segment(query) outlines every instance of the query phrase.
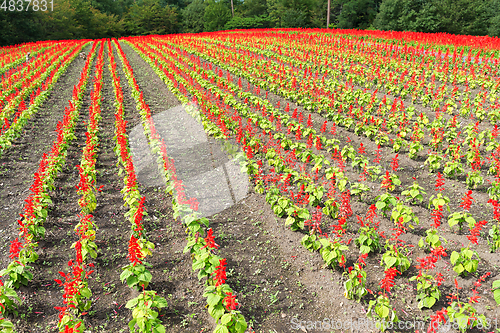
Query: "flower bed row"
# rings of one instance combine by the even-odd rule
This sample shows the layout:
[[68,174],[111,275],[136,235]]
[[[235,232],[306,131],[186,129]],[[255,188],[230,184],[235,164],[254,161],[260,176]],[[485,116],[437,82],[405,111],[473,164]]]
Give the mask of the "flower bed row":
[[[49,153],[44,153],[37,171],[34,175],[34,182],[30,189],[30,193],[26,201],[21,218],[17,221],[19,225],[19,237],[11,241],[10,254],[12,261],[7,267],[0,272],[0,276],[7,278],[0,287],[1,315],[15,311],[16,305],[14,301],[16,297],[14,289],[27,284],[33,278],[29,264],[36,261],[38,257],[36,250],[38,240],[44,237],[45,231],[43,224],[47,217],[48,205],[52,202],[49,193],[53,188],[53,184],[66,159],[67,149],[71,141],[75,138],[74,131],[79,112],[91,69],[90,65],[95,56],[95,50],[97,43],[94,43],[81,74],[80,81],[74,88],[72,100],[69,101],[69,106],[65,109],[64,118],[57,125],[57,136]],[[4,317],[0,324],[12,327]]]
[[[436,140],[434,148],[436,151],[429,154],[425,163],[429,165],[430,171],[435,172],[442,168],[445,175],[450,178],[455,178],[467,171],[466,183],[469,188],[476,188],[487,180],[491,185],[488,190],[491,200],[500,200],[500,143],[496,141],[498,130],[492,131],[486,130],[480,133],[477,128],[478,124],[467,126],[463,132],[468,136],[462,140],[458,138],[461,132],[457,126],[456,118],[451,119],[446,126],[443,122],[442,116],[430,123],[431,132],[436,132],[445,127],[449,130],[443,135],[449,143],[447,149],[440,153],[436,150],[441,146],[441,141]],[[425,136],[422,130],[429,121],[426,117],[421,117],[422,124],[413,128],[414,134],[409,145],[409,158],[415,158],[424,147],[419,140]],[[380,133],[380,129],[373,125],[366,124],[367,117],[363,116],[366,120],[358,122],[354,131],[358,136],[361,132],[370,138],[370,133]],[[353,124],[353,118],[343,116],[339,113],[329,119],[348,128]],[[490,166],[488,172],[497,178],[492,183],[481,170],[488,161]],[[399,153],[405,141],[399,136],[393,143],[394,151]],[[465,146],[464,141],[468,146],[468,150],[465,155],[461,155],[461,145]],[[233,69],[225,62],[217,61],[219,65],[226,69]],[[466,171],[463,166],[464,161],[471,167]],[[482,154],[486,154],[489,150],[491,156],[482,158]],[[397,114],[393,103],[391,114]],[[199,52],[193,52],[199,56],[207,56]],[[183,54],[181,50],[177,49],[175,54]],[[488,145],[484,145],[485,138],[489,139]],[[236,70],[237,74],[246,75],[240,71]],[[217,74],[223,80],[222,73]],[[200,63],[200,58],[194,61]],[[239,87],[241,90],[241,84],[239,80]],[[450,159],[445,163],[446,158]]]
[[[497,132],[486,130],[479,133],[477,124],[471,124],[461,129],[455,118],[446,121],[439,109],[436,114],[436,118],[431,122],[425,114],[417,115],[413,106],[404,109],[402,100],[395,98],[392,102],[385,96],[381,101],[375,94],[359,90],[355,91],[352,86],[345,86],[318,80],[298,90],[293,78],[288,76],[281,79],[282,83],[278,84],[276,78],[266,61],[267,67],[257,67],[243,63],[241,57],[236,58],[228,52],[224,53],[217,48],[207,51],[205,46],[174,40],[176,46],[209,60],[221,67],[249,80],[261,87],[293,99],[298,94],[297,101],[306,108],[325,113],[327,118],[347,128],[352,128],[357,135],[362,134],[383,146],[390,142],[395,152],[407,151],[410,158],[416,158],[424,148],[423,137],[428,136],[432,139],[427,144],[433,151],[426,160],[431,172],[442,168],[446,176],[452,178],[464,173],[463,163],[468,164],[472,170],[467,175],[467,183],[471,188],[483,183],[484,179],[480,171],[484,164],[490,165],[489,173],[494,175],[499,167],[498,158],[494,154],[500,145],[496,140]],[[461,150],[467,143],[468,151],[464,156]],[[500,110],[491,109],[491,115],[497,114]],[[481,157],[490,150],[491,156]],[[350,105],[347,111],[343,105]],[[313,98],[318,94],[324,97]],[[460,138],[460,134],[468,135]],[[477,113],[478,107],[473,106]],[[173,43],[169,39],[166,43]],[[445,139],[448,147],[443,143]],[[379,108],[375,110],[377,103]],[[411,139],[409,134],[413,132]],[[471,109],[471,105],[466,111]]]
[[[236,309],[238,305],[234,291],[225,283],[226,277],[226,260],[220,257],[214,253],[217,248],[211,229],[204,231],[202,226],[209,227],[209,220],[205,218],[198,218],[196,211],[198,203],[195,197],[187,200],[182,187],[182,181],[176,177],[174,161],[168,157],[165,144],[156,131],[149,107],[145,102],[133,74],[132,69],[126,58],[120,45],[116,43],[120,58],[122,59],[123,67],[133,91],[133,96],[137,103],[137,107],[143,121],[144,129],[153,153],[157,155],[161,173],[164,177],[167,193],[175,190],[175,196],[173,200],[174,218],[180,217],[189,232],[188,241],[184,251],[192,253],[193,263],[193,270],[199,270],[198,275],[199,280],[206,277],[206,287],[204,295],[207,299],[209,313],[214,318],[217,325],[214,332],[218,333],[231,332],[243,333],[247,328],[247,323],[240,311]],[[205,238],[199,236],[203,233],[207,234]],[[185,97],[181,101],[185,105]]]
[[81,317],[90,309],[92,292],[88,287],[88,278],[93,271],[94,263],[88,263],[89,257],[95,259],[97,255],[97,246],[94,241],[98,227],[93,220],[92,214],[96,207],[96,198],[95,194],[99,189],[95,185],[97,173],[95,169],[97,148],[99,144],[98,134],[101,117],[101,92],[103,83],[102,78],[104,63],[103,54],[106,42],[101,40],[96,63],[96,69],[93,81],[93,88],[90,93],[91,99],[89,110],[89,118],[87,122],[86,143],[83,149],[80,165],[76,166],[79,172],[80,179],[77,188],[80,198],[78,202],[80,207],[79,222],[75,227],[75,232],[79,239],[71,247],[75,249],[76,254],[75,259],[68,261],[70,273],[59,272],[63,280],[58,279],[54,280],[60,285],[64,287],[63,301],[64,305],[56,308],[59,312],[58,330],[62,333],[71,332],[80,333],[85,330],[84,322]]
[[[392,286],[395,276],[399,273],[398,269],[401,271],[408,269],[410,263],[408,260],[404,261],[405,255],[396,248],[400,245],[399,237],[407,229],[402,223],[408,223],[407,217],[411,217],[411,212],[402,210],[405,207],[398,203],[398,214],[394,214],[394,209],[392,216],[398,228],[398,230],[390,241],[389,247],[383,257],[382,262],[385,263],[385,269],[386,277],[381,286],[385,293],[370,303],[368,315],[377,319],[384,325],[387,325],[388,321],[396,321],[395,312],[385,311],[390,308],[387,293]],[[195,83],[192,79],[184,85],[179,84],[183,77],[178,72],[186,73],[175,69],[169,72],[165,66],[162,71],[158,65],[161,63],[156,56],[152,59],[148,59],[151,55],[151,48],[147,53],[143,51],[139,51],[143,58],[150,63],[150,64],[162,78],[170,83],[169,85],[173,90],[182,91],[186,94],[188,90],[197,97],[196,88],[200,89],[199,83]],[[338,258],[339,265],[343,262],[342,250],[341,245],[337,249],[333,248],[331,249],[323,243],[329,241],[317,239],[314,234],[318,230],[319,220],[321,220],[321,215],[317,215],[308,221],[312,228],[309,236],[305,236],[303,240],[303,245],[310,250],[320,250],[325,260]],[[426,307],[431,307],[439,297],[433,298],[438,290],[436,284],[440,284],[439,275],[431,279],[435,284],[429,284],[429,276],[428,272],[433,268],[436,261],[431,261],[428,265],[420,264],[420,274],[415,277],[418,281],[418,285],[427,286],[417,297]],[[365,249],[364,257],[359,257],[359,263],[349,269],[349,274],[350,278],[346,282],[346,297],[351,298],[360,298],[366,294],[365,282],[356,280],[360,276],[367,276],[362,269],[367,252]],[[460,317],[474,318],[476,312],[472,305],[465,303],[460,303],[458,300],[445,310],[451,320],[456,320]],[[456,269],[456,272],[460,274],[465,273],[464,264],[468,264],[470,268],[475,265],[472,256],[469,256],[469,252],[474,253],[468,247],[459,253],[455,251],[452,257],[452,261]],[[439,258],[445,254],[442,247],[435,242],[435,232],[422,240],[435,251],[432,258]],[[268,198],[274,198],[270,202],[277,213],[282,212],[284,207],[289,199],[277,196],[275,192],[274,195],[268,196]],[[368,212],[366,224],[362,225],[367,233],[377,229],[373,227],[373,219],[376,215],[374,210],[376,206],[372,206]],[[231,124],[226,123],[223,127],[219,117],[219,121],[217,124],[220,128],[218,133],[220,137],[227,137],[227,128],[231,128]],[[474,230],[469,239],[474,244],[474,237],[484,224],[485,220],[480,222],[469,227]],[[370,242],[363,241],[371,239],[370,235],[362,235],[359,239],[360,247],[370,248]],[[388,189],[390,187],[390,183],[388,179],[383,179],[382,186]],[[205,94],[203,99],[198,98],[202,104],[209,100]],[[470,194],[464,198],[464,207],[467,207],[466,200],[470,201]],[[222,113],[225,108],[224,104],[217,104]],[[467,312],[458,309],[465,306],[467,308]],[[259,171],[254,169],[253,174],[259,175]],[[462,322],[461,330],[468,325]],[[485,318],[480,317],[479,321],[473,322],[477,324]],[[483,282],[486,277],[479,280],[478,283]],[[213,87],[206,84],[207,89]],[[256,137],[256,132],[251,135]],[[439,197],[438,203],[443,198]],[[246,170],[252,170],[250,167]],[[213,130],[213,126],[209,129]],[[280,177],[276,177],[280,181]],[[340,231],[342,227],[340,223]],[[247,156],[252,155],[247,153]]]
[[0,75],[1,75],[26,61],[26,55],[28,52],[32,55],[36,55],[40,53],[45,51],[46,49],[58,44],[58,42],[50,41],[41,41],[33,43],[28,43],[21,45],[17,45],[6,47],[0,49]]
[[129,210],[125,215],[130,221],[132,230],[129,242],[129,251],[128,258],[130,263],[124,267],[120,278],[122,282],[126,281],[129,287],[140,292],[137,297],[128,301],[126,307],[132,310],[132,319],[129,323],[129,327],[132,332],[136,332],[136,326],[142,332],[165,332],[165,328],[158,317],[158,312],[154,308],[160,310],[168,305],[165,299],[157,295],[155,290],[146,290],[153,276],[146,267],[151,265],[144,261],[147,255],[152,255],[154,244],[148,241],[143,230],[142,217],[147,214],[144,208],[145,197],[141,196],[138,185],[132,157],[130,151],[126,127],[127,123],[124,119],[123,102],[123,92],[121,86],[120,79],[117,75],[116,64],[113,53],[111,41],[108,45],[108,56],[110,60],[109,69],[112,75],[116,102],[115,123],[115,135],[116,145],[115,150],[120,166],[120,174],[125,173],[124,178],[125,187],[121,190]]
[[36,88],[40,87],[42,82],[57,65],[54,61],[60,62],[64,57],[83,44],[84,43],[78,42],[79,43],[62,44],[58,47],[53,48],[34,62],[33,66],[29,66],[30,71],[21,74],[21,79],[15,86],[11,86],[6,90],[5,90],[0,98],[0,119],[9,119],[13,112]]
[[33,57],[17,66],[16,68],[12,68],[5,73],[1,77],[0,86],[2,87],[2,91],[0,93],[0,105],[4,106],[3,105],[5,100],[7,96],[19,89],[23,87],[23,85],[27,79],[27,76],[31,76],[35,72],[34,69],[40,65],[41,61],[46,60],[48,54],[54,54],[53,48],[56,48],[60,50],[68,45],[61,44],[57,44],[52,47],[43,49],[36,57]]
[[88,43],[78,43],[73,49],[58,57],[57,61],[53,62],[42,77],[30,86],[32,90],[29,105],[27,108],[23,99],[20,101],[16,112],[10,122],[7,118],[4,119],[2,129],[0,132],[0,155],[11,146],[13,141],[18,138],[22,130],[29,120],[39,109],[43,103],[50,95],[59,78],[64,74],[72,62],[78,55],[79,51]]

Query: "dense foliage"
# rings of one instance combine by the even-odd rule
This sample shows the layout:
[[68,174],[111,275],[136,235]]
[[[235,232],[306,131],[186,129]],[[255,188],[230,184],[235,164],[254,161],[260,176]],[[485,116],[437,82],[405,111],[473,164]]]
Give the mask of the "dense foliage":
[[[20,11],[9,9],[7,0],[0,10],[0,45],[10,45],[40,40],[100,38],[185,32],[192,33],[232,29],[265,28],[325,28],[327,23],[327,0],[115,0],[59,0],[53,2],[53,8],[49,5],[47,11],[24,10]],[[331,0],[331,16],[330,27],[345,29],[369,29],[426,32],[443,32],[455,34],[500,36],[500,0]],[[234,16],[231,10],[231,2],[234,7]]]

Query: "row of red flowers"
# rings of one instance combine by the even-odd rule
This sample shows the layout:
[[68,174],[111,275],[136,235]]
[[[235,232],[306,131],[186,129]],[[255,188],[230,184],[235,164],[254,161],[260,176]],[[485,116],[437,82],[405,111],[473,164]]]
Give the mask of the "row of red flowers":
[[[187,199],[183,189],[182,180],[178,179],[175,170],[174,160],[168,157],[165,143],[158,134],[149,107],[146,103],[134,77],[132,69],[119,45],[118,50],[123,62],[129,81],[134,91],[133,95],[137,102],[138,109],[145,124],[145,131],[153,152],[156,151],[162,162],[163,171],[167,187],[167,192],[174,191],[175,197],[173,201],[174,218],[180,217],[189,232],[188,243],[184,250],[192,253],[194,270],[199,270],[198,275],[199,279],[207,277],[205,295],[207,299],[209,313],[215,320],[217,324],[215,331],[220,332],[233,332],[244,333],[247,328],[247,323],[240,311],[236,310],[238,305],[234,292],[226,282],[226,261],[212,252],[218,248],[210,228],[207,232],[205,238],[200,237],[203,232],[202,226],[208,227],[209,221],[205,218],[198,218],[196,211],[198,207],[198,201],[194,198]],[[173,90],[182,102],[187,106],[186,99],[177,90]],[[134,48],[138,45],[131,44]],[[144,53],[139,54],[144,57]]]
[[0,271],[0,276],[7,276],[5,284],[0,287],[0,293],[8,299],[9,308],[5,308],[6,311],[13,311],[17,305],[13,301],[16,297],[13,288],[18,288],[22,285],[26,285],[33,278],[29,264],[37,260],[38,255],[35,250],[38,245],[38,240],[44,237],[45,231],[43,224],[47,216],[47,208],[51,201],[49,193],[53,188],[53,184],[66,159],[67,151],[70,142],[75,138],[74,131],[90,71],[89,65],[94,57],[95,43],[87,58],[86,63],[82,71],[79,83],[74,88],[73,97],[65,111],[63,120],[58,123],[56,131],[57,136],[49,153],[44,153],[38,169],[34,176],[34,182],[30,189],[30,193],[26,201],[21,217],[18,221],[19,227],[19,237],[11,241],[10,254],[12,261],[7,268]]
[[88,278],[93,271],[94,263],[88,263],[88,257],[97,258],[97,246],[94,241],[98,227],[94,223],[92,214],[96,207],[96,200],[95,193],[100,189],[96,187],[96,172],[95,168],[97,148],[99,144],[98,130],[101,117],[101,92],[103,83],[102,78],[104,63],[103,54],[106,42],[102,39],[97,57],[95,75],[93,79],[93,86],[90,92],[89,118],[87,122],[86,143],[83,149],[80,165],[76,165],[79,172],[80,181],[76,188],[81,196],[78,202],[80,207],[79,222],[75,227],[75,232],[79,239],[71,247],[75,249],[76,254],[75,259],[68,262],[70,273],[59,272],[63,280],[58,279],[54,280],[60,285],[64,287],[63,300],[64,305],[56,308],[59,312],[58,330],[62,333],[72,333],[83,332],[85,328],[82,316],[90,309],[92,292],[88,286]]
[[[200,87],[198,85],[192,81],[192,78],[191,80],[188,85]],[[390,179],[384,179],[385,182],[389,181],[388,186],[387,184],[384,186],[388,188],[390,184]],[[391,286],[391,284],[390,283],[386,283],[384,286],[384,287],[387,291],[387,286]],[[388,273],[391,278],[389,279],[392,279],[396,276]],[[223,131],[227,128],[223,127],[222,126],[221,131]],[[394,164],[396,169],[397,169],[397,163],[394,163],[394,160],[393,163]],[[147,50],[150,55],[152,50],[150,49],[148,50]],[[159,62],[159,61],[155,61],[157,67]],[[391,272],[393,272],[389,269],[386,271]],[[186,88],[179,88],[181,89],[185,89]],[[181,87],[180,84],[179,82],[179,86]],[[153,61],[149,62],[152,63]],[[182,73],[185,74],[185,73],[186,72]],[[206,100],[205,98],[204,102]]]

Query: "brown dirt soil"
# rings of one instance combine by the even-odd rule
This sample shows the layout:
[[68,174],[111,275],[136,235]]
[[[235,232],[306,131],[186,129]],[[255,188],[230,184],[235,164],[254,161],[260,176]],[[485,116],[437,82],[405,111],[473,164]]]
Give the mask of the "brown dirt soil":
[[[243,315],[257,332],[315,332],[319,330],[297,327],[300,321],[322,321],[326,319],[342,322],[364,320],[369,298],[360,303],[345,300],[342,271],[323,267],[323,261],[319,253],[310,253],[300,243],[303,233],[289,231],[283,218],[277,218],[265,198],[265,194],[257,194],[252,186],[244,199],[209,218],[219,246],[218,255],[227,258],[228,283],[236,293]],[[97,241],[99,252],[89,284],[93,294],[93,306],[84,317],[88,332],[125,332],[132,313],[123,305],[137,294],[120,282],[121,267],[127,264],[127,249],[130,230],[129,222],[124,217],[125,209],[120,191],[124,182],[118,175],[114,150],[114,93],[105,55],[104,78],[100,143],[97,160],[98,185],[105,185],[97,198],[98,205],[94,215],[98,228]],[[18,332],[54,332],[58,317],[54,306],[62,306],[62,289],[53,280],[59,277],[58,271],[68,271],[67,261],[75,255],[69,247],[76,240],[73,230],[79,211],[75,186],[78,182],[78,173],[75,167],[79,163],[85,139],[85,121],[90,98],[87,92],[76,131],[77,139],[71,144],[66,165],[56,180],[56,190],[51,194],[53,201],[46,224],[47,236],[39,245],[39,259],[35,266],[33,281],[18,291],[24,301],[19,310],[20,316],[12,319]],[[149,287],[167,300],[169,306],[159,313],[168,333],[212,331],[216,327],[205,306],[204,281],[199,281],[191,267],[191,255],[182,253],[186,242],[184,229],[178,220],[173,219],[172,198],[162,187],[140,184],[140,192],[146,197],[144,226],[149,239],[157,245],[150,261],[153,280]],[[2,244],[1,262],[5,266],[8,261],[8,242],[16,234],[14,222],[25,198],[42,153],[48,150],[53,139],[53,130],[62,113],[83,65],[83,60],[77,57],[55,89],[51,98],[27,127],[25,133],[1,159],[0,189]],[[430,310],[420,311],[415,300],[416,283],[408,282],[409,277],[416,274],[415,259],[426,254],[416,247],[411,254],[412,266],[402,277],[398,277],[390,299],[401,320],[428,320],[429,316],[445,305],[445,296],[452,292],[454,274],[448,259],[442,260],[438,268],[447,279],[441,288],[443,298]],[[154,115],[181,104],[147,64],[127,44],[121,43],[134,72],[135,77]],[[476,275],[456,279],[463,288],[461,295],[470,296],[474,281],[488,270],[493,273],[480,290],[487,291],[491,281],[499,278],[500,261],[497,254],[491,254],[483,236],[475,248],[482,260]],[[412,184],[414,176],[427,192],[426,201],[433,192],[435,176],[422,169],[423,161],[414,161],[401,154],[399,174],[403,188]],[[346,238],[357,237],[356,214],[363,215],[381,192],[377,187],[379,183],[366,181],[371,191],[358,200],[354,197],[351,204],[355,215],[349,219]],[[140,119],[116,50],[115,58],[124,94],[124,108],[129,131],[140,125]],[[431,223],[430,211],[423,205],[416,205],[412,208],[420,218],[420,225],[402,238],[415,245]],[[368,288],[376,291],[384,273],[380,265],[380,253],[367,258]],[[356,148],[362,142],[372,159],[376,148],[375,143],[337,126],[337,136],[344,145],[348,135]],[[447,179],[444,193],[450,197],[452,211],[457,209],[465,190],[463,182]],[[477,202],[471,212],[476,219],[491,219],[492,212],[483,208],[488,196],[483,191],[475,190],[473,195]],[[491,294],[484,294],[476,308],[492,321],[499,316]],[[466,241],[465,236],[450,232],[447,227],[441,234],[449,241],[448,252],[460,249]],[[207,171],[227,161],[228,157],[215,150],[210,150],[215,165],[206,167]],[[382,148],[382,169],[389,169],[394,154],[387,148]],[[358,258],[358,249],[352,242],[348,254],[348,265]],[[390,235],[392,222],[379,216],[382,231]],[[277,95],[268,93],[269,100],[275,105],[280,100],[282,110],[288,101]],[[349,166],[345,169],[350,179],[359,179],[360,172]],[[312,112],[315,128],[319,130],[325,118]],[[309,113],[299,105],[289,103],[292,111],[296,106],[306,120]],[[332,220],[326,218],[325,229]],[[375,331],[362,328],[354,331]],[[266,91],[261,91],[260,97],[265,97]]]

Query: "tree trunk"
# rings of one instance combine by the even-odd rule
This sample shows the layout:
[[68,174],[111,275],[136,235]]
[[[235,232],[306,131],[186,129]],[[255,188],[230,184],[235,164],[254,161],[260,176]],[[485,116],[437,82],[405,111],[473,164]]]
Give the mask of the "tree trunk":
[[330,22],[330,18],[331,4],[331,0],[328,0],[327,11],[327,27],[325,28],[329,29]]
[[232,13],[232,17],[234,17],[234,7],[233,0],[231,0],[231,7]]

